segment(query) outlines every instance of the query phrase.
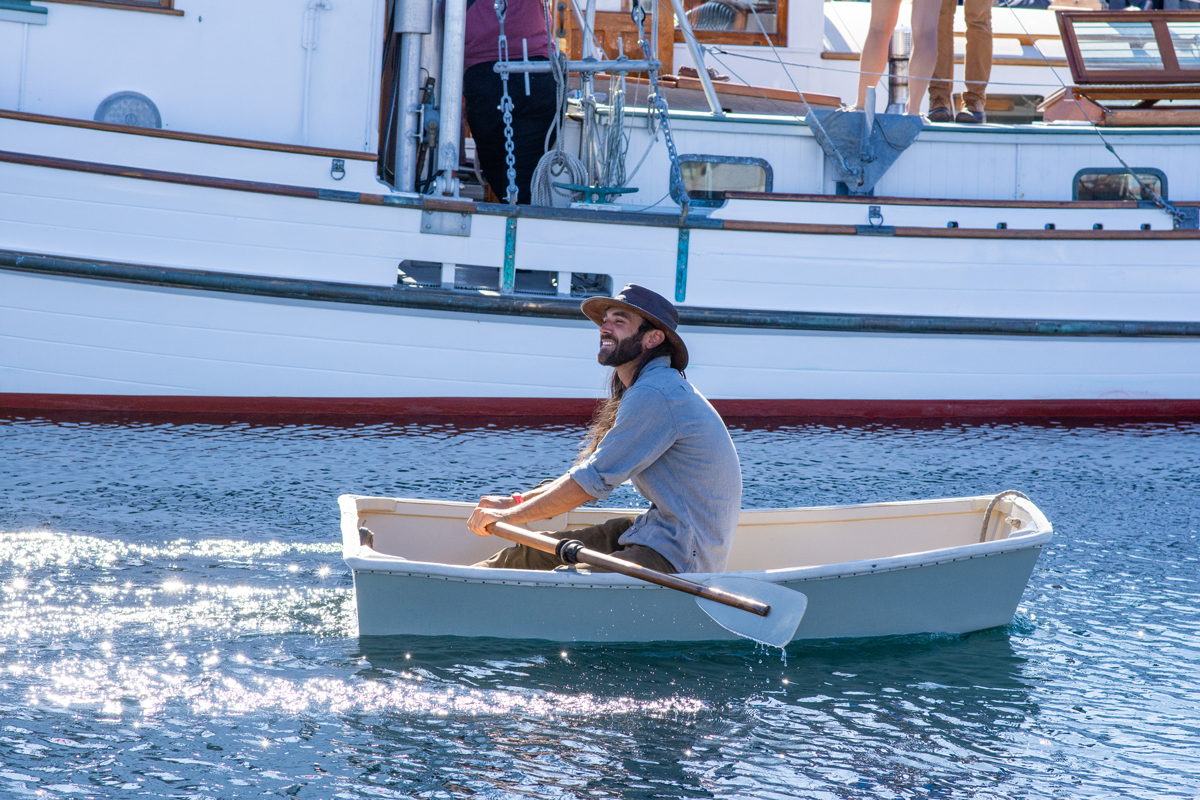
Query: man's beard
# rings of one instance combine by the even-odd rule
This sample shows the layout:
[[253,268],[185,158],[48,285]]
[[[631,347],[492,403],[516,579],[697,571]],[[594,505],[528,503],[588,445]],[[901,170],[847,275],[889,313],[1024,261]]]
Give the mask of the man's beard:
[[640,357],[645,350],[642,342],[644,335],[642,331],[621,340],[617,340],[613,349],[606,354],[602,350],[598,355],[598,360],[601,365],[609,367],[618,367]]

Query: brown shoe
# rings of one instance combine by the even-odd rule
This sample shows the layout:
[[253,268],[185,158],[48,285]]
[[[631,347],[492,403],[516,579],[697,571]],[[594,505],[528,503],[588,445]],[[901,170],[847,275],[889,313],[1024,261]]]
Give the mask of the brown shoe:
[[927,117],[930,122],[937,123],[949,123],[954,121],[954,116],[953,111],[948,107],[941,106],[930,109],[928,113]]
[[973,111],[965,108],[959,112],[955,118],[956,123],[975,124],[979,124],[986,123],[986,115],[983,110]]

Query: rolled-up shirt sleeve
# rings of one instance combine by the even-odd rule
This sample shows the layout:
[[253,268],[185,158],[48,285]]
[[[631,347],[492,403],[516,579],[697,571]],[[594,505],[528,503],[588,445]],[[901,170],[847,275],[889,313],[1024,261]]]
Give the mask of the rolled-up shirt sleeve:
[[622,398],[615,423],[594,452],[582,463],[573,468],[569,474],[582,489],[596,499],[606,499],[617,487],[655,462],[677,440],[678,432],[666,398],[658,389],[635,385]]

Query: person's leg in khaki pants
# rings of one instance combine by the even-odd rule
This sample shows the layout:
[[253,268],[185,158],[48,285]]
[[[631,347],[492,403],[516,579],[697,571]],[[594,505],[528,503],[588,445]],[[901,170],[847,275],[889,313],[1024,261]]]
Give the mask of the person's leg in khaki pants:
[[[633,524],[633,518],[622,517],[612,519],[600,524],[576,530],[544,533],[558,539],[569,538],[581,541],[588,549],[612,555],[662,573],[675,573],[676,569],[666,558],[652,548],[637,544],[621,545],[619,539]],[[566,564],[553,553],[546,553],[524,545],[518,544],[473,565],[479,567],[538,570],[551,570]],[[606,568],[589,566],[592,572],[607,572]]]
[[972,119],[959,119],[959,121],[983,122],[987,84],[990,78],[993,48],[991,22],[992,0],[964,0],[964,14],[967,28],[966,41],[964,111],[971,113]]
[[929,87],[929,119],[934,122],[953,122],[953,107],[951,99],[954,71],[954,46],[953,23],[957,0],[942,0],[937,27],[937,58]]

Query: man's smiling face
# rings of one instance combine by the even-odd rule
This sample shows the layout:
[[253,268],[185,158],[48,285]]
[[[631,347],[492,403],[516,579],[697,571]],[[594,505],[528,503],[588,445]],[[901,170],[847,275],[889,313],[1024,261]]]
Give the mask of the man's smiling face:
[[638,358],[643,353],[642,336],[639,331],[645,320],[641,315],[624,308],[614,307],[606,311],[600,329],[600,348],[597,359],[604,366],[616,367]]

